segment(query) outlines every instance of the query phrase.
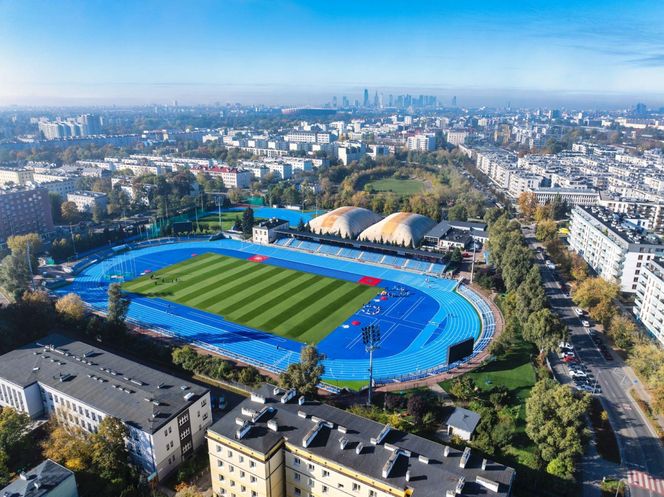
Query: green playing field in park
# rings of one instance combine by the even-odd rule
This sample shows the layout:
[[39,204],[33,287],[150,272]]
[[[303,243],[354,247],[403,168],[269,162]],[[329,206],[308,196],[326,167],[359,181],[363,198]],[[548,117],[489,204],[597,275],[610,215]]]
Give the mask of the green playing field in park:
[[123,284],[123,290],[151,297],[156,297],[218,315],[229,321],[305,343],[318,343],[354,313],[378,294],[382,289],[346,281],[212,253],[206,253],[155,272],[147,274]]

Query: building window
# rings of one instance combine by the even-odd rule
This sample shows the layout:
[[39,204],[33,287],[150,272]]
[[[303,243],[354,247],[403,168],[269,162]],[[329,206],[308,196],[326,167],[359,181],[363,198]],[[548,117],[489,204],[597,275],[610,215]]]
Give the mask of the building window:
[[376,497],[376,491],[374,490],[369,490],[369,497]]
[[257,479],[255,476],[250,476],[250,482],[252,483],[256,483]]
[[239,456],[239,462],[242,463],[244,462],[244,458],[243,456]]
[[330,475],[329,471],[325,470],[322,470],[322,476],[325,477],[329,477]]
[[294,473],[294,480],[296,481],[300,481],[301,477],[302,476],[298,473]]
[[217,467],[223,467],[223,461],[219,460],[217,460]]
[[241,488],[241,492],[246,492],[246,486],[242,485]]
[[249,463],[249,467],[251,468],[255,468],[256,464],[254,461],[250,461]]
[[315,467],[313,464],[309,463],[308,465],[308,469],[311,471],[312,471],[316,468]]
[[293,461],[294,465],[298,466],[302,463],[301,462],[300,458],[296,457],[295,457]]
[[240,471],[240,478],[244,478],[246,475],[247,474],[243,471]]
[[252,490],[251,492],[251,496],[253,497],[257,497],[257,492]]
[[228,450],[227,455],[228,458],[232,458],[233,454],[234,453],[230,450]]
[[360,485],[356,483],[353,483],[352,486],[352,490],[356,492],[360,490]]
[[322,493],[327,493],[328,491],[328,486],[324,485],[322,487]]
[[219,482],[220,481],[224,481],[224,476],[222,475],[218,475]]
[[301,494],[301,490],[299,488],[295,488],[294,490],[294,494],[297,496],[300,496]]

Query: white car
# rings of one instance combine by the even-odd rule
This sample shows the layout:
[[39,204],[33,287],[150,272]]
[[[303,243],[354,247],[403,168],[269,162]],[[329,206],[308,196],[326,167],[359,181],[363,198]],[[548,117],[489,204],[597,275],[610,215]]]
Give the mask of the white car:
[[558,346],[561,349],[568,349],[572,350],[573,348],[572,344],[568,342],[561,341]]
[[590,326],[590,322],[586,320],[582,320],[581,322],[583,327],[589,328]]
[[578,316],[582,316],[584,313],[584,311],[577,307],[576,308],[575,306],[574,311]]
[[571,369],[569,375],[573,378],[584,378],[588,375],[586,373],[580,370],[576,369]]

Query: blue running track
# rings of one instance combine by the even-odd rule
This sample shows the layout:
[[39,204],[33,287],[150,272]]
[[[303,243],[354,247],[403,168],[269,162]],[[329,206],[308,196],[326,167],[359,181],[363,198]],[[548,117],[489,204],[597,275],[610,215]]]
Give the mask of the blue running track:
[[[374,356],[374,377],[380,381],[410,378],[447,370],[447,350],[450,345],[472,337],[476,340],[476,353],[487,346],[495,326],[486,303],[467,287],[462,289],[463,296],[455,290],[456,281],[426,277],[421,274],[335,257],[320,251],[315,255],[273,245],[265,246],[232,240],[215,241],[192,241],[153,246],[118,254],[92,265],[80,273],[72,284],[56,291],[61,294],[75,292],[93,308],[102,311],[106,311],[107,289],[110,282],[134,278],[147,269],[154,271],[203,253],[210,252],[242,258],[258,254],[269,257],[264,263],[356,282],[364,276],[381,279],[378,286],[392,292],[388,298],[380,298],[378,287],[375,298],[325,337],[318,345],[319,351],[325,354],[325,380],[364,380],[368,378],[368,358],[361,341],[360,330],[363,325],[379,322],[382,338],[381,347]],[[281,372],[291,363],[298,361],[301,343],[226,321],[222,317],[160,299],[133,295],[128,316],[131,321],[274,372]],[[480,340],[482,321],[486,327]]]

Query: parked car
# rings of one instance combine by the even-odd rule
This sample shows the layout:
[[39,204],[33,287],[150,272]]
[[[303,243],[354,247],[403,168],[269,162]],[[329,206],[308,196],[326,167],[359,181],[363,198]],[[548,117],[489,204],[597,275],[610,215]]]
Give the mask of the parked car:
[[558,346],[561,349],[566,349],[573,350],[573,347],[571,343],[567,342],[561,341]]
[[587,376],[585,372],[584,372],[579,369],[570,369],[570,376],[573,378],[577,378],[581,377],[585,378]]
[[567,355],[562,358],[562,361],[566,363],[576,362],[577,360],[577,358],[573,355]]
[[575,306],[574,311],[578,316],[582,316],[584,315],[584,311],[581,309]]
[[589,321],[585,320],[582,320],[581,323],[583,327],[589,328],[591,326]]

